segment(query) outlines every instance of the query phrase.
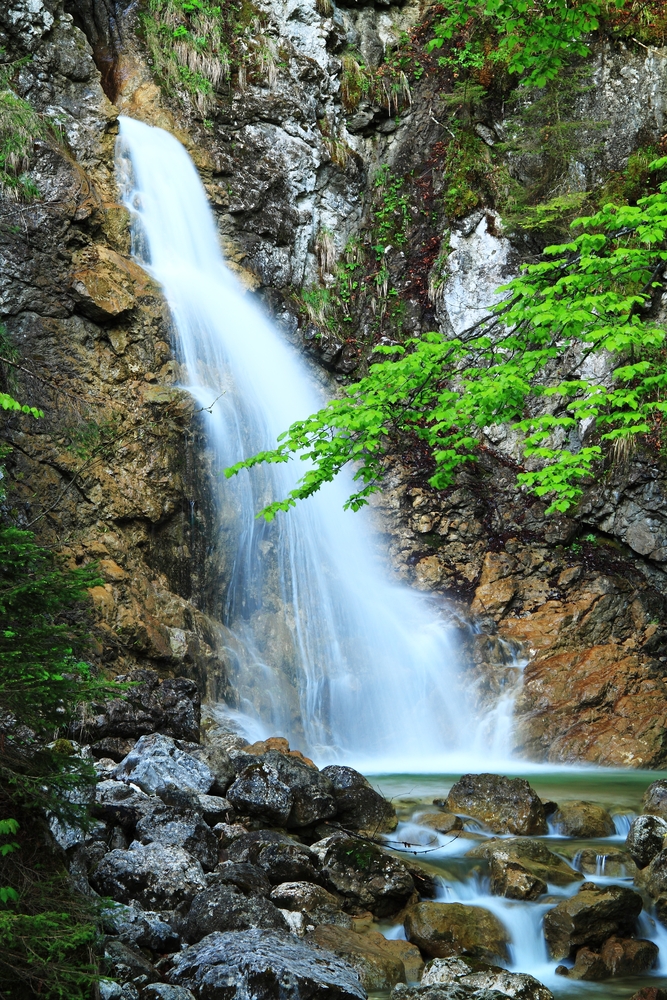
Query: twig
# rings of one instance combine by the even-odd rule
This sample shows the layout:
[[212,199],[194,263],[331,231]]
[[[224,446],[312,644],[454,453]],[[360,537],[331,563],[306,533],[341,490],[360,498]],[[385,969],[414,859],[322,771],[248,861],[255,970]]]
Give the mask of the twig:
[[26,530],[49,513],[57,506],[68,491],[75,483],[77,479],[94,460],[99,457],[96,453],[88,459],[84,464],[74,475],[58,496],[52,505],[41,513],[26,526]]
[[222,396],[226,394],[226,390],[223,390],[212,402],[208,407],[202,407],[194,411],[194,413],[204,412],[208,412],[212,415],[212,409],[215,404]]

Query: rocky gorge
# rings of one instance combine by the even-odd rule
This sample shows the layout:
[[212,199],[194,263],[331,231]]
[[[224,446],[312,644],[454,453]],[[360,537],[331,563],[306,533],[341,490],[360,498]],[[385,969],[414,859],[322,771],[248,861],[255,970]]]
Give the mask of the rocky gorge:
[[[29,531],[70,568],[96,567],[87,658],[95,675],[131,685],[86,706],[56,744],[65,757],[95,766],[89,827],[52,820],[42,838],[82,898],[102,906],[97,951],[103,1000],[367,996],[434,1000],[578,997],[599,981],[609,997],[662,1000],[667,905],[665,780],[644,772],[664,768],[667,757],[666,525],[664,443],[660,421],[629,448],[610,448],[575,509],[553,514],[515,478],[532,467],[511,427],[481,427],[479,453],[444,490],[429,485],[433,457],[414,439],[387,461],[383,492],[374,495],[369,545],[404,589],[390,620],[419,592],[447,629],[447,655],[463,669],[438,680],[454,707],[438,723],[460,750],[485,758],[484,770],[522,773],[522,762],[631,769],[634,778],[592,772],[586,781],[487,774],[477,762],[441,779],[371,779],[339,760],[331,706],[343,685],[359,708],[362,736],[376,727],[395,761],[407,758],[401,726],[384,726],[360,679],[327,675],[316,655],[317,697],[304,700],[293,651],[303,640],[297,596],[282,581],[275,534],[255,535],[264,579],[239,571],[239,493],[224,483],[208,420],[235,394],[225,366],[210,365],[214,395],[199,400],[173,306],[137,231],[134,196],[123,183],[122,118],[162,128],[186,149],[202,182],[226,265],[274,324],[318,393],[334,397],[368,371],[372,351],[434,331],[463,338],[497,298],[496,289],[564,233],[577,212],[608,193],[633,202],[649,187],[648,162],[665,151],[666,55],[660,19],[591,40],[591,52],[553,88],[518,99],[492,85],[461,98],[455,73],[427,46],[440,5],[254,0],[211,12],[195,55],[186,47],[169,4],[98,0],[9,0],[0,11],[0,141],[15,137],[14,101],[33,124],[20,154],[0,152],[0,386],[44,413],[3,412],[3,522]],[[417,734],[436,698],[409,679],[399,688],[405,720],[413,700]],[[569,436],[574,450],[588,446],[594,433],[584,421]],[[219,66],[201,56],[218,31],[224,39]],[[665,321],[661,288],[650,302],[651,317]],[[320,739],[307,739],[320,713]],[[356,623],[350,644],[364,649]]]

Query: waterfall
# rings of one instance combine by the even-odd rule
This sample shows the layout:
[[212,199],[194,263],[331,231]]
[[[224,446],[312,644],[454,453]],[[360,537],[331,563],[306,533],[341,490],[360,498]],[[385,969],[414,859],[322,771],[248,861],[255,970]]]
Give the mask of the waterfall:
[[[266,502],[285,496],[304,468],[299,461],[245,471],[232,480],[216,479],[220,538],[214,541],[222,559],[220,604],[226,625],[238,640],[230,681],[239,701],[228,710],[253,736],[283,734],[320,759],[352,760],[360,765],[424,770],[473,744],[474,726],[452,641],[436,608],[427,597],[394,582],[374,554],[369,516],[342,510],[351,481],[344,476],[269,525],[255,515]],[[201,181],[185,148],[168,132],[122,117],[116,164],[124,202],[132,214],[133,254],[160,284],[172,314],[177,355],[187,373],[182,382],[197,400],[214,464],[220,471],[243,458],[274,446],[279,432],[322,406],[324,400],[300,358],[233,276],[222,259],[214,221]]]

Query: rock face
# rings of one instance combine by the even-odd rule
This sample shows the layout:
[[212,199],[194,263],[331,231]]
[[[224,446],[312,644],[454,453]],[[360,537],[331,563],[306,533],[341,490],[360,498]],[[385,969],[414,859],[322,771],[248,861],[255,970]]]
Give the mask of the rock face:
[[606,809],[592,802],[576,801],[562,803],[550,818],[552,824],[556,832],[569,837],[592,838],[603,838],[613,835],[615,831],[614,821]]
[[576,896],[562,901],[545,915],[544,931],[551,956],[555,959],[562,959],[574,954],[581,946],[598,946],[612,936],[629,937],[635,929],[637,919],[642,909],[641,895],[627,888],[619,886],[598,887],[593,883],[584,882]]
[[356,975],[348,965],[329,952],[314,950],[288,935],[269,931],[250,930],[239,933],[214,933],[188,948],[177,957],[169,979],[173,984],[186,987],[210,1000],[244,1000],[250,996],[258,1000],[274,1000],[278,996],[307,997],[311,1000],[365,1000],[366,994]]
[[654,857],[662,851],[665,837],[667,837],[667,821],[660,816],[646,815],[637,817],[632,822],[626,840],[625,846],[638,868],[643,869],[652,861]]
[[546,819],[542,802],[526,781],[520,778],[509,778],[491,774],[477,775],[464,775],[450,790],[445,806],[450,812],[464,814],[478,820],[495,833],[510,833],[518,835],[535,835],[547,832]]
[[338,765],[331,765],[324,768],[322,772],[331,782],[336,803],[337,817],[342,826],[365,832],[372,836],[385,832],[390,832],[396,828],[398,820],[395,810],[389,801],[375,791],[365,777],[350,767]]
[[487,961],[493,961],[507,956],[507,935],[502,925],[493,914],[483,908],[455,903],[422,902],[411,908],[406,915],[405,926],[406,937],[420,948],[421,952],[433,958],[445,958],[461,955],[467,955]]

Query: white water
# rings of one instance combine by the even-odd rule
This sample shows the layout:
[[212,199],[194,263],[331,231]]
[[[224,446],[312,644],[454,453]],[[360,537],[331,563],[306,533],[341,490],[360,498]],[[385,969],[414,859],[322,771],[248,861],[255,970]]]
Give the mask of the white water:
[[[368,545],[373,531],[364,513],[344,513],[343,504],[350,482],[344,477],[269,525],[254,516],[265,503],[285,496],[304,468],[298,461],[243,472],[233,480],[220,479],[221,548],[230,552],[223,579],[225,622],[240,641],[231,682],[240,699],[229,715],[242,721],[253,737],[282,733],[319,758],[353,759],[359,766],[422,770],[454,763],[456,749],[474,746],[476,725],[463,691],[456,654],[443,622],[425,597],[393,582]],[[132,213],[134,252],[161,285],[173,317],[179,355],[187,372],[187,387],[201,406],[215,467],[221,469],[274,444],[279,433],[323,404],[299,357],[242,289],[223,262],[212,215],[201,182],[185,149],[168,132],[122,117],[117,162],[125,203]],[[487,746],[477,744],[481,765],[488,767],[488,748],[507,758],[507,721],[501,711],[505,739],[501,745],[490,731]],[[470,754],[462,753],[458,763],[471,765]]]

